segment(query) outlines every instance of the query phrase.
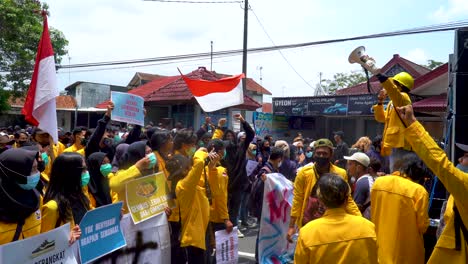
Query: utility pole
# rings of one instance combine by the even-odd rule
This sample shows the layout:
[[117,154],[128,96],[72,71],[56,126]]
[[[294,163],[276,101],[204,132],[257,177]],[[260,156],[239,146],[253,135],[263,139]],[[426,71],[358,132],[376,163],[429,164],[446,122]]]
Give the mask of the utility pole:
[[213,59],[213,41],[211,41],[211,46],[210,61],[210,71],[212,71]]
[[247,46],[248,26],[248,11],[249,7],[248,0],[245,0],[244,11],[244,25],[243,44],[243,58],[242,71],[245,76],[242,80],[243,90],[245,95],[246,89],[247,67]]

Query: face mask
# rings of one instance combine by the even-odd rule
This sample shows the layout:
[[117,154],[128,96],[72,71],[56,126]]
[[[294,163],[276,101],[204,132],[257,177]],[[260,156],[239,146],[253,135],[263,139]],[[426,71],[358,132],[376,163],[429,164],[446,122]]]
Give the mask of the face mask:
[[303,150],[301,149],[298,150],[298,155],[299,155],[303,154]]
[[150,161],[149,168],[150,169],[152,168],[156,165],[157,161],[156,157],[154,153],[151,153],[146,156],[148,157]]
[[455,167],[461,170],[466,173],[468,173],[468,166],[460,164],[459,164]]
[[324,167],[329,164],[329,158],[323,157],[319,157],[315,158],[316,162],[319,167]]
[[193,157],[195,153],[196,150],[195,147],[191,147],[187,152],[187,154],[189,157]]
[[46,152],[43,152],[41,155],[42,160],[44,161],[44,165],[47,166],[49,162],[49,157]]
[[356,179],[353,175],[350,179],[350,184],[354,184],[356,181]]
[[104,177],[106,177],[111,173],[112,169],[112,165],[109,163],[105,164],[104,164],[100,166],[100,171]]
[[199,147],[204,147],[204,145],[205,145],[203,141],[201,141],[198,143]]
[[313,154],[311,151],[307,151],[309,152],[306,152],[305,156],[308,158],[312,158]]
[[81,144],[82,146],[86,146],[88,141],[86,138],[82,138],[84,139],[81,139]]
[[27,183],[25,184],[18,184],[19,186],[20,187],[25,190],[30,190],[34,189],[37,185],[40,179],[40,172],[38,172],[26,177],[27,179]]
[[279,161],[278,168],[281,167],[282,163],[282,160],[280,163]]
[[114,141],[118,142],[119,140],[120,142],[121,138],[119,135],[115,135],[114,137]]
[[84,172],[83,172],[81,176],[81,186],[84,187],[88,185],[90,179],[90,175],[88,171]]
[[257,151],[256,150],[252,150],[252,154],[256,156],[257,155]]

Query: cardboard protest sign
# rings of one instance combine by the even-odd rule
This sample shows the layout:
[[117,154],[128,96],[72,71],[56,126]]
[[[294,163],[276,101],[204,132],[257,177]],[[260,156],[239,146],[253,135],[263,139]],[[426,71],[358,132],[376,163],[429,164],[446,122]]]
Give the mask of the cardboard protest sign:
[[111,92],[111,100],[114,104],[114,108],[111,114],[111,119],[116,121],[139,125],[142,126],[144,125],[144,100],[142,97],[127,93],[117,92]]
[[126,242],[120,227],[120,219],[122,204],[122,202],[106,205],[87,212],[79,224],[82,231],[81,237],[79,241],[80,248],[79,248],[81,263],[88,263],[125,246]]
[[22,240],[20,240],[0,246],[0,263],[31,264],[40,263],[53,263],[74,264],[78,263],[73,253],[72,247],[70,247],[68,242],[70,231],[70,224],[68,223],[60,227],[45,233]]
[[134,224],[139,223],[157,215],[163,212],[168,205],[167,200],[168,188],[166,183],[166,179],[163,172],[154,174],[133,180],[127,183],[126,188],[127,205],[132,217]]

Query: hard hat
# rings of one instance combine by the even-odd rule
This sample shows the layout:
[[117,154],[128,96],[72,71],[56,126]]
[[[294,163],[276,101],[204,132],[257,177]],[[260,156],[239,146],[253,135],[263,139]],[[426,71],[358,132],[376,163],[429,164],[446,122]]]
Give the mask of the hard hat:
[[393,77],[393,80],[396,81],[410,90],[412,90],[414,86],[414,80],[412,76],[409,73],[405,72],[400,72]]

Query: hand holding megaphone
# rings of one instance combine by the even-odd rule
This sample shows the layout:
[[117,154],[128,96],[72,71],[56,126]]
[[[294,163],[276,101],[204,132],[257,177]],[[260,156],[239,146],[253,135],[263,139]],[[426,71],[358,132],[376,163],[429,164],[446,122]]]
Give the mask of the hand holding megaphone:
[[361,47],[358,47],[349,54],[348,61],[351,63],[358,63],[364,68],[370,72],[374,75],[378,74],[381,70],[380,68],[376,66],[376,63],[374,59],[366,54],[365,51],[365,47],[363,46],[359,46]]

